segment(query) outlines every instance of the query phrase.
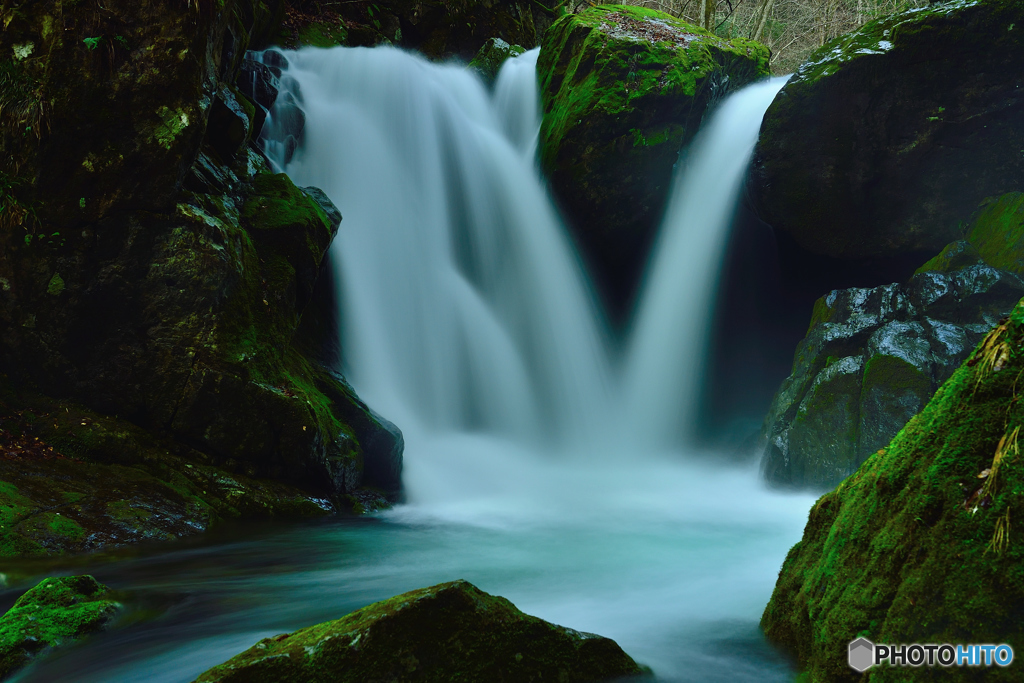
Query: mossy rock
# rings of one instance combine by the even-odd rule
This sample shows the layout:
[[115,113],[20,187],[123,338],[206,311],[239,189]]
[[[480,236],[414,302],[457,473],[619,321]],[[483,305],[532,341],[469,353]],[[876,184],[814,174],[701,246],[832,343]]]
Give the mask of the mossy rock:
[[824,256],[846,262],[903,263],[904,273],[962,236],[958,225],[969,218],[982,199],[1024,188],[1024,102],[1019,95],[1022,80],[1018,58],[1024,48],[1024,6],[1016,0],[952,0],[880,18],[821,47],[797,70],[766,112],[752,166],[751,195],[762,219],[786,238],[783,244],[799,265]]
[[90,634],[103,630],[121,609],[121,605],[110,598],[108,589],[90,576],[86,575],[45,579],[19,597],[11,609],[0,618],[0,679],[5,678],[18,669],[28,664],[33,657],[45,649],[69,644]]
[[955,241],[946,246],[942,251],[919,268],[917,272],[937,271],[944,272],[956,270],[977,263],[986,263],[991,266],[1024,275],[1024,194],[1016,191],[996,197],[985,198],[965,228],[965,239]]
[[260,681],[267,683],[304,682],[358,683],[381,680],[408,682],[492,681],[496,683],[549,680],[565,683],[614,680],[646,674],[613,640],[555,625],[520,612],[509,600],[482,592],[467,581],[455,581],[409,592],[368,606],[339,619],[263,640],[248,650],[199,676],[197,683]]
[[246,474],[244,463],[215,463],[213,459],[170,438],[156,436],[125,420],[93,411],[73,402],[58,400],[16,389],[0,375],[0,557],[9,558],[79,553],[149,541],[168,540],[196,535],[228,520],[319,517],[335,510],[325,491],[313,492],[276,481],[260,480]]
[[1024,548],[1012,525],[1023,516],[1024,461],[1016,446],[1024,416],[1019,399],[1019,376],[1024,370],[1024,305],[1016,306],[1008,320],[995,327],[918,414],[884,447],[865,461],[856,472],[813,505],[802,540],[790,550],[760,624],[769,640],[793,654],[809,681],[900,681],[905,680],[1008,681],[1021,679],[1014,667],[924,667],[913,669],[874,667],[862,676],[847,666],[847,643],[861,636],[880,643],[1009,643],[1017,647],[1024,637]]
[[527,51],[519,45],[512,45],[499,38],[490,38],[480,49],[468,66],[480,73],[486,83],[493,84],[504,62],[511,58],[518,56]]
[[544,115],[540,135],[541,160],[556,198],[594,271],[599,285],[615,314],[622,315],[632,296],[669,192],[672,170],[681,149],[694,137],[709,106],[729,91],[768,75],[769,50],[760,44],[744,39],[727,40],[656,10],[620,5],[599,5],[559,19],[544,36],[538,66]]

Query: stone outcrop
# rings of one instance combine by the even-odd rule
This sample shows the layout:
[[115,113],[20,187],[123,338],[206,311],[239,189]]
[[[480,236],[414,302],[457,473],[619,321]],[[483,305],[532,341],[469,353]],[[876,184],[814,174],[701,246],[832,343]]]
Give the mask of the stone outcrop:
[[623,680],[648,673],[610,639],[558,626],[520,612],[508,600],[482,592],[467,581],[455,581],[409,592],[368,606],[337,620],[265,639],[248,650],[199,676],[196,683],[226,683],[257,680],[269,683],[289,681],[360,683],[367,681],[423,682],[474,681],[517,683],[523,681],[559,681],[565,683]]
[[0,618],[0,679],[6,678],[15,671],[29,663],[34,656],[47,649],[71,643],[91,633],[101,631],[121,611],[121,605],[112,599],[107,588],[88,575],[45,579],[22,595],[8,612]]
[[[750,191],[760,216],[799,250],[805,264],[824,257],[855,263],[889,262],[910,256],[924,260],[961,237],[958,222],[965,221],[983,198],[1024,188],[1024,77],[1019,68],[1019,56],[1024,48],[1024,6],[1014,0],[951,0],[878,19],[825,45],[797,70],[766,112],[751,171]],[[915,265],[898,277],[908,276]]]
[[633,6],[599,5],[559,19],[545,35],[537,65],[544,113],[540,138],[541,160],[552,189],[615,317],[621,318],[631,300],[668,195],[673,169],[682,148],[694,137],[709,106],[728,92],[768,74],[768,49],[745,39],[725,40],[664,13]]
[[[151,436],[155,451],[217,470],[223,477],[283,481],[342,509],[364,484],[394,495],[400,486],[401,432],[364,406],[321,352],[332,330],[310,318],[330,289],[322,285],[327,252],[342,215],[319,189],[296,187],[286,176],[273,173],[252,143],[259,130],[257,96],[244,94],[233,85],[249,41],[274,29],[275,5],[241,0],[216,8],[204,1],[183,4],[156,0],[149,2],[64,5],[42,2],[8,15],[0,43],[0,98],[4,113],[0,131],[0,368],[11,384],[4,423],[20,430],[25,406],[35,401],[43,414],[64,403],[132,424]],[[85,433],[77,441],[58,443],[57,453],[95,462],[119,461],[114,440],[97,456]],[[295,489],[253,484],[236,487],[299,501]],[[41,505],[16,478],[8,481],[27,510]],[[167,484],[170,473],[146,469],[147,455],[128,463]],[[265,505],[227,505],[236,511],[277,509],[265,499]],[[145,501],[144,484],[124,496]],[[316,505],[282,503],[286,509],[322,509]],[[16,476],[40,465],[7,468]],[[195,491],[188,486],[178,492],[188,499]]]
[[889,444],[868,458],[857,471],[813,505],[802,539],[790,550],[760,623],[768,639],[793,655],[808,681],[838,681],[953,680],[1014,680],[1020,675],[1012,667],[967,667],[871,668],[864,676],[847,664],[847,644],[861,636],[875,643],[912,644],[1020,643],[1024,633],[1019,615],[1024,611],[1024,590],[1020,578],[1024,548],[1015,529],[1024,512],[1020,491],[1024,481],[1024,464],[1018,443],[1024,416],[1020,400],[1020,377],[1024,369],[1024,306],[1018,304],[1008,320],[994,327],[924,408]]
[[834,291],[816,302],[808,333],[796,349],[792,374],[783,383],[773,401],[762,430],[762,469],[767,480],[775,485],[824,489],[833,487],[856,470],[868,457],[885,446],[910,418],[917,414],[991,327],[1011,310],[1024,293],[1024,282],[1014,273],[978,264],[947,273],[929,271],[914,276],[908,283],[873,288]]

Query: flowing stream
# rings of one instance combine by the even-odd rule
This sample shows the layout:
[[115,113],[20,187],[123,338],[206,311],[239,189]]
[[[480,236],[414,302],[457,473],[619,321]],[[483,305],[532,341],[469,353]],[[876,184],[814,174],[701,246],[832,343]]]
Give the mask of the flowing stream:
[[786,552],[800,536],[812,496],[769,493],[752,465],[731,465],[692,446],[692,430],[718,273],[739,188],[765,110],[784,81],[776,79],[746,88],[723,101],[679,165],[675,186],[628,341],[614,344],[574,249],[551,202],[535,162],[539,124],[535,50],[505,64],[491,92],[465,67],[434,64],[395,49],[339,49],[290,52],[285,81],[306,114],[303,144],[287,162],[273,139],[267,149],[299,185],[322,187],[345,215],[331,255],[339,276],[345,374],[368,403],[402,428],[406,439],[405,475],[408,502],[374,518],[225,531],[219,538],[175,544],[115,560],[93,559],[84,570],[150,605],[135,612],[136,623],[49,658],[23,674],[22,680],[185,681],[269,635],[332,619],[377,599],[460,577],[549,621],[611,637],[665,681],[784,681],[792,675],[786,662],[765,643],[756,626]]

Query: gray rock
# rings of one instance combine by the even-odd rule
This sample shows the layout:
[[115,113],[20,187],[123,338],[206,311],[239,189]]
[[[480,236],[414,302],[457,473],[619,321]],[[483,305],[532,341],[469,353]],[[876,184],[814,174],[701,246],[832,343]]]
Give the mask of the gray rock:
[[1024,280],[1010,272],[976,264],[951,273],[927,272],[913,276],[907,284],[893,284],[867,289],[835,290],[816,302],[808,334],[797,347],[792,374],[780,385],[761,430],[762,470],[767,480],[774,485],[823,489],[835,486],[873,453],[887,444],[911,417],[919,412],[937,389],[950,376],[993,325],[1010,311],[1024,293]]

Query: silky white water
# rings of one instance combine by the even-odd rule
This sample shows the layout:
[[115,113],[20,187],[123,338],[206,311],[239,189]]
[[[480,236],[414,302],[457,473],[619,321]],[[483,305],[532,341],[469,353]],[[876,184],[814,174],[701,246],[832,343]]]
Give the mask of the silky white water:
[[812,497],[769,492],[752,466],[724,465],[712,453],[700,458],[685,438],[700,387],[710,305],[738,188],[765,109],[780,84],[777,80],[745,89],[724,102],[682,163],[625,358],[614,357],[600,311],[534,162],[539,124],[534,51],[504,65],[492,92],[459,65],[437,65],[394,49],[334,49],[286,53],[306,117],[304,144],[285,168],[298,185],[322,187],[345,216],[330,255],[339,273],[345,374],[370,405],[402,428],[406,438],[404,481],[410,501],[378,517],[290,527],[208,547],[170,549],[152,557],[87,567],[101,581],[148,596],[165,595],[174,606],[156,621],[100,636],[89,648],[69,651],[25,673],[23,680],[185,681],[267,636],[336,618],[373,600],[462,577],[532,614],[570,627],[609,636],[665,681],[779,682],[792,678],[787,663],[765,644],[756,626],[787,550],[799,538]]

